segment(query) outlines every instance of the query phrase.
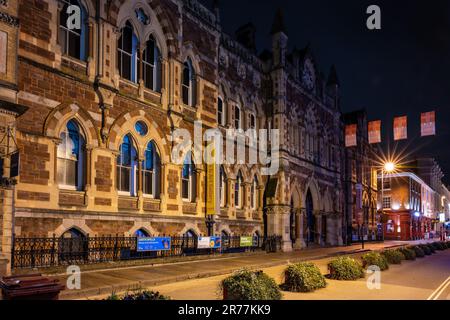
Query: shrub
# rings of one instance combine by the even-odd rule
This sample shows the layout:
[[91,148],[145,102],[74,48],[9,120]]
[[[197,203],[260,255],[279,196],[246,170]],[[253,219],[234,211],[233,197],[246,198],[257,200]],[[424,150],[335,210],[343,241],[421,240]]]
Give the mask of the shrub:
[[224,299],[229,300],[280,300],[282,297],[281,291],[275,281],[261,271],[252,271],[247,269],[243,269],[236,272],[223,280],[220,285],[220,289],[223,290],[224,295]]
[[444,241],[442,242],[443,246],[445,246],[448,250],[450,247],[450,241]]
[[367,253],[362,256],[363,266],[365,268],[370,267],[368,266],[374,265],[379,267],[381,271],[389,269],[388,268],[388,262],[386,258],[384,256],[377,252],[371,252]]
[[317,289],[326,287],[326,283],[325,278],[321,273],[318,267],[312,263],[308,262],[289,265],[285,271],[285,282],[283,286],[284,290],[288,291],[297,292],[311,292]]
[[432,253],[431,249],[426,245],[419,245],[419,246],[423,251],[425,255],[431,255]]
[[405,256],[398,250],[386,250],[381,253],[386,257],[386,258],[389,264],[401,264],[401,260],[405,260]]
[[402,248],[401,247],[400,252],[405,256],[406,260],[415,260],[416,258],[416,253],[413,249],[409,248]]
[[170,297],[162,295],[159,292],[144,290],[142,291],[135,291],[131,293],[127,292],[124,296],[120,297],[115,293],[113,293],[105,300],[126,300],[131,301],[136,300],[134,301],[147,300],[170,300]]
[[415,251],[416,257],[421,258],[423,258],[425,255],[425,253],[423,249],[419,246],[414,246],[410,248]]
[[355,280],[364,277],[364,270],[360,262],[347,256],[339,257],[334,259],[328,264],[328,268],[330,272],[329,278],[337,280]]
[[431,253],[435,253],[436,251],[434,247],[431,243],[425,245],[428,246],[431,252]]
[[[441,242],[433,242],[435,243],[431,243],[431,247],[432,245],[434,249],[440,251],[444,250],[444,247]],[[446,249],[446,246],[445,247]]]

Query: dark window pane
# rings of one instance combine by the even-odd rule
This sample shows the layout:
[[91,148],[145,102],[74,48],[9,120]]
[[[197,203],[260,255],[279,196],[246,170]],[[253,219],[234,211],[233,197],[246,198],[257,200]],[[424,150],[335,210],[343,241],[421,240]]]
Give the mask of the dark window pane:
[[183,198],[187,199],[189,195],[188,189],[189,187],[189,180],[183,179],[182,182],[182,198]]
[[131,56],[130,56],[126,54],[122,54],[122,71],[121,76],[126,79],[129,80],[131,80]]
[[182,89],[182,99],[184,104],[188,105],[189,103],[189,87],[183,86]]

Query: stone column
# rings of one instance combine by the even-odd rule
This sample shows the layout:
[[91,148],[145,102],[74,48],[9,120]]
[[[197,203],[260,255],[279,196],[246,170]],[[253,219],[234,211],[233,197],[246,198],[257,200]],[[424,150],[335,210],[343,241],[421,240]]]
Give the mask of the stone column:
[[304,212],[301,208],[297,208],[295,213],[296,221],[296,240],[294,245],[294,249],[300,249],[306,247],[306,243],[305,243],[303,231],[304,229]]
[[282,236],[282,252],[288,252],[292,251],[292,243],[290,237],[290,206],[282,205],[272,205],[267,207],[267,228],[268,236],[277,235]]
[[2,199],[0,203],[0,216],[1,224],[0,222],[1,230],[0,264],[0,276],[9,275],[11,272],[11,259],[12,245],[13,223],[13,187],[0,189],[0,195]]

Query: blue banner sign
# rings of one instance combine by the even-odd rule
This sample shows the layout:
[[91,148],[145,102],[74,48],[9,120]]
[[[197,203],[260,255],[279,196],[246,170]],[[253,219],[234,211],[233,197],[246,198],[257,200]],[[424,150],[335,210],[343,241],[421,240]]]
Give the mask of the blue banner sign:
[[137,250],[138,252],[149,251],[153,251],[170,250],[171,246],[171,238],[169,237],[145,237],[143,238],[138,238],[137,243]]

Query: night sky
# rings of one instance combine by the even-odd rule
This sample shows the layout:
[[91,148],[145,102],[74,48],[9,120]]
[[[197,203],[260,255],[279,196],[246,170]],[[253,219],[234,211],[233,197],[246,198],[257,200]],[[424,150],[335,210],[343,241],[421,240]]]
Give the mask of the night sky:
[[[335,63],[341,85],[342,111],[346,112],[366,108],[370,120],[382,120],[382,137],[385,142],[384,149],[401,149],[406,148],[406,152],[415,152],[421,155],[428,155],[437,159],[445,174],[445,182],[450,185],[450,1],[435,0],[431,1],[376,1],[354,0],[339,1],[311,0],[307,1],[281,0],[276,1],[260,0],[220,0],[222,27],[227,34],[234,35],[235,29],[248,22],[252,22],[257,28],[257,45],[258,53],[271,46],[270,30],[275,12],[280,7],[283,11],[291,49],[295,46],[300,49],[310,43],[317,63],[321,71],[327,74],[331,65]],[[420,113],[436,109],[437,123],[437,137],[420,138]],[[408,115],[408,140],[398,145],[393,141],[392,125],[393,116]],[[367,7],[373,4],[380,6],[382,29],[373,31],[366,29]],[[203,0],[206,5],[211,6],[211,1]]]

